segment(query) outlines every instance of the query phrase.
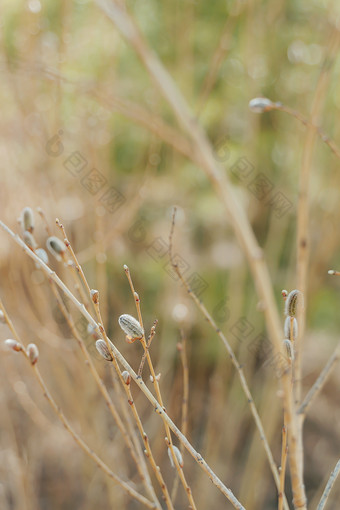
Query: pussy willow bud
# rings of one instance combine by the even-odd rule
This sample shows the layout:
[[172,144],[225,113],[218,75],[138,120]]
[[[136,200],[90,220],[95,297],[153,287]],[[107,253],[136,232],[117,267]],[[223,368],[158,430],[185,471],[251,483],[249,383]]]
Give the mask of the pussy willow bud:
[[29,231],[25,231],[23,234],[23,238],[26,245],[33,250],[35,250],[37,246],[37,244],[33,236]]
[[[175,454],[177,460],[180,467],[183,468],[184,464],[182,455],[180,451],[177,447],[173,445],[173,450]],[[168,447],[168,454],[170,461],[172,467],[175,468],[175,465],[173,460],[172,453],[170,447]]]
[[38,248],[35,252],[36,255],[46,264],[48,264],[48,257],[47,253],[44,249],[40,248]]
[[13,339],[6,339],[4,342],[6,346],[10,349],[15,350],[13,351],[19,352],[23,350],[23,346],[20,343]]
[[288,295],[285,302],[285,315],[288,316],[294,317],[296,315],[298,306],[303,304],[303,297],[301,292],[300,291],[295,289],[295,290],[291,291]]
[[284,289],[281,291],[281,293],[283,298],[285,299],[287,297],[288,293],[288,291]]
[[125,384],[128,385],[129,385],[131,381],[131,377],[128,371],[123,371],[122,373],[122,377],[124,381]]
[[33,232],[34,228],[34,215],[33,211],[30,207],[26,207],[22,210],[21,217],[21,225],[24,232],[27,231],[31,233]]
[[0,310],[0,323],[4,323],[2,324],[6,323],[5,317],[3,312]]
[[[114,359],[113,358],[107,346],[105,341],[101,339],[100,339],[96,341],[96,346],[97,350],[103,358],[104,358],[109,361],[111,361]],[[112,349],[113,347],[113,345],[111,341],[108,341]]]
[[26,352],[29,358],[32,365],[36,364],[38,360],[39,354],[38,348],[37,348],[36,344],[35,344],[32,343],[27,346]]
[[54,236],[52,236],[47,239],[46,244],[47,248],[54,257],[59,261],[61,260],[66,250],[66,247],[63,241],[61,241],[58,237]]
[[126,334],[129,339],[134,340],[138,338],[141,338],[144,334],[143,328],[142,328],[140,324],[135,318],[130,315],[126,314],[124,314],[120,316],[118,320],[119,324],[122,329]]
[[253,98],[249,103],[249,107],[252,112],[257,113],[262,113],[271,110],[275,105],[272,101],[266,98]]
[[99,294],[98,290],[92,289],[90,292],[92,300],[94,304],[98,304],[99,300]]
[[285,318],[284,330],[285,338],[291,341],[295,341],[297,337],[298,333],[298,324],[296,318],[293,318],[289,316]]
[[294,349],[291,341],[285,338],[283,342],[286,349],[288,358],[292,360],[293,362],[294,358]]
[[87,333],[92,335],[92,336],[95,340],[100,339],[100,336],[98,332],[96,327],[89,323],[87,325]]

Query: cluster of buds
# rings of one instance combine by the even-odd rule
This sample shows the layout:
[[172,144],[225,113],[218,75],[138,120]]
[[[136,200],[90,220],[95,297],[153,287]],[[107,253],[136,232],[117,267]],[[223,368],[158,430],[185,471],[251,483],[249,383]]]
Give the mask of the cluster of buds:
[[294,359],[294,342],[296,341],[298,334],[298,325],[296,317],[297,313],[298,307],[299,306],[303,305],[303,298],[302,294],[299,290],[295,289],[288,294],[286,290],[282,290],[282,294],[285,300],[285,313],[286,317],[284,325],[284,336],[285,334],[284,344],[287,350],[288,357],[292,360]]
[[[18,221],[21,226],[23,239],[26,245],[46,264],[48,263],[48,256],[46,252],[43,248],[38,248],[38,245],[33,234],[34,230],[35,223],[33,210],[29,207],[25,207],[22,211],[20,217]],[[37,268],[39,268],[39,264],[36,264]]]
[[34,365],[37,363],[39,356],[39,352],[38,348],[35,343],[30,343],[25,350],[24,346],[21,343],[13,339],[8,339],[4,341],[5,345],[10,349],[16,352],[25,352],[32,365]]

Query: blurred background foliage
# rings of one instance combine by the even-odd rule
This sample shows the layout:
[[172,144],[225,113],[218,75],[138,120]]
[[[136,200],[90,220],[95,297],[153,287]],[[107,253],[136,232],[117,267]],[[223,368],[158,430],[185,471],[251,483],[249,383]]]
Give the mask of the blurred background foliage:
[[[53,233],[56,216],[63,222],[92,288],[100,290],[102,313],[111,337],[135,368],[142,354],[138,345],[126,345],[116,322],[120,313],[134,313],[134,305],[122,265],[128,264],[141,299],[145,325],[149,329],[156,317],[159,323],[152,353],[170,416],[181,423],[182,373],[176,346],[182,331],[187,340],[190,376],[189,439],[248,509],[276,509],[276,490],[245,399],[223,347],[174,277],[166,255],[173,205],[179,206],[174,242],[189,279],[194,278],[202,300],[228,337],[244,367],[276,459],[280,463],[281,403],[277,395],[277,370],[249,269],[222,207],[201,168],[156,135],[159,117],[180,134],[175,117],[135,54],[99,8],[92,1],[2,0],[0,24],[0,180],[0,217],[18,232],[16,220],[24,206],[42,207]],[[269,266],[278,305],[282,309],[281,289],[296,287],[296,210],[299,174],[306,130],[294,118],[277,111],[258,116],[248,110],[249,99],[263,95],[309,115],[320,73],[325,70],[330,74],[319,125],[335,140],[340,140],[340,128],[336,123],[340,107],[340,58],[329,59],[329,45],[340,24],[340,4],[327,0],[265,1],[144,0],[126,2],[143,33],[174,79],[210,139],[222,170],[232,179],[235,194],[246,209]],[[24,510],[49,509],[137,508],[82,455],[50,413],[25,364],[5,352],[1,354],[0,508]],[[135,473],[67,328],[58,314],[57,307],[43,274],[1,233],[0,251],[1,295],[15,324],[26,342],[37,341],[41,354],[40,367],[63,410],[86,439],[124,476],[134,481]],[[305,392],[314,381],[337,342],[340,325],[338,281],[327,276],[327,269],[340,267],[339,242],[340,184],[339,161],[319,139],[314,151],[310,196],[311,254],[307,297],[307,328],[303,358]],[[339,375],[336,371],[316,401],[305,424],[306,494],[314,507],[339,451]],[[158,461],[170,486],[175,478],[168,461],[160,422],[141,395],[135,395]],[[231,507],[186,455],[187,476],[200,508],[227,508]],[[251,184],[261,173],[273,190],[262,199],[254,195]],[[279,191],[285,198],[288,209],[280,215],[269,199]],[[37,214],[36,239],[44,247],[47,233]],[[68,269],[52,260],[50,265],[73,287]],[[236,166],[242,160],[250,171],[248,179],[239,180]],[[338,508],[339,486],[329,501],[328,510]],[[108,367],[97,358],[98,369],[110,384]],[[185,496],[179,491],[176,508],[186,508]],[[248,330],[238,333],[241,318],[246,318]],[[1,325],[1,337],[8,338],[7,328]],[[84,333],[95,357],[93,340]]]

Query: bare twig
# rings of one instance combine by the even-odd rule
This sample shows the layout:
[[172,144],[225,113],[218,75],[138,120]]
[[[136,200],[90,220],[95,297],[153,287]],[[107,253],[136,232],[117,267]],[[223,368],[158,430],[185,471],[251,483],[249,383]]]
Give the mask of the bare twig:
[[339,344],[328,360],[324,368],[315,382],[308,392],[298,410],[298,414],[305,416],[309,407],[313,400],[316,396],[321,390],[326,382],[335,364],[339,361],[340,355],[340,344]]
[[[188,283],[184,278],[173,258],[173,238],[175,223],[176,208],[174,208],[170,233],[169,238],[169,253],[172,266],[188,293],[202,313],[205,318],[221,339],[238,374],[242,388],[249,404],[256,426],[259,432],[276,485],[279,492],[280,490],[280,477],[263,427],[261,419],[258,413],[251,393],[242,368],[235,355],[225,335],[217,325],[203,303],[195,294]],[[284,499],[285,509],[289,509],[286,499]]]
[[[51,395],[44,381],[36,364],[29,363],[33,369],[36,378],[42,390],[45,397],[53,409],[55,413],[66,429],[71,435],[75,441],[80,447],[96,464],[101,470],[124,489],[129,495],[137,500],[141,503],[149,508],[155,508],[155,504],[137,492],[112,471],[100,458],[80,437],[74,430]],[[16,340],[22,345],[24,345],[15,329],[13,324],[8,315],[1,301],[0,302],[0,307],[4,313],[5,319]],[[29,362],[29,357],[24,347],[20,352],[24,355]]]
[[150,334],[147,341],[146,348],[146,349],[143,354],[138,371],[137,373],[139,377],[141,377],[146,358],[147,352],[149,351],[151,344],[156,332],[156,327],[158,322],[159,321],[155,320],[150,332]]
[[[167,445],[171,453],[173,461],[178,473],[188,499],[190,506],[193,510],[196,510],[196,505],[194,501],[191,489],[188,485],[181,465],[180,465],[174,450],[169,424],[164,421],[164,425],[167,437],[165,439]],[[159,384],[158,382],[158,378],[155,373],[152,360],[150,354],[145,338],[144,334],[140,339],[140,340],[144,350],[150,371],[152,380],[157,398],[165,413],[167,412],[164,406]],[[128,279],[133,296],[135,300],[136,308],[139,322],[143,330],[143,321],[141,311],[140,299],[138,294],[135,290],[129,269],[125,264],[124,269]]]
[[327,483],[324,491],[320,501],[318,505],[317,510],[324,510],[326,504],[331,490],[339,474],[340,470],[340,460],[339,460],[336,465],[330,476],[330,477]]
[[283,425],[282,430],[282,438],[281,461],[281,465],[279,469],[280,479],[280,486],[278,498],[278,510],[283,510],[284,496],[285,476],[286,470],[287,454],[288,450],[287,441],[287,430],[285,425]]
[[[116,347],[112,344],[112,350],[115,357],[128,372],[132,378],[140,388],[149,401],[153,406],[155,410],[167,424],[187,450],[192,456],[201,468],[209,477],[213,483],[221,492],[233,505],[238,510],[245,510],[243,506],[228,487],[221,481],[199,453],[195,450],[191,444],[169,417],[162,407],[149,390],[141,378],[139,378],[132,368]],[[33,252],[28,248],[19,236],[15,234],[11,229],[0,220],[0,227],[24,250],[26,254],[39,264],[42,270],[56,283],[75,306],[94,328],[99,334],[101,331],[99,325],[88,312],[83,304],[80,303],[77,299],[56,274]]]

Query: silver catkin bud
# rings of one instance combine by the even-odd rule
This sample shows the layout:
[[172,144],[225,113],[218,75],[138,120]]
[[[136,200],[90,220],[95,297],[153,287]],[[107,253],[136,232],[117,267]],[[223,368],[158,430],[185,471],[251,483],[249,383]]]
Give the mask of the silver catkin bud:
[[287,355],[289,359],[294,360],[294,350],[292,342],[290,340],[286,338],[287,339],[284,339],[283,343],[286,349]]
[[30,207],[26,207],[22,210],[21,217],[21,225],[24,233],[26,231],[32,233],[34,229],[34,215],[33,211]]
[[0,309],[0,323],[1,323],[5,324],[6,322],[4,314]]
[[123,371],[122,373],[122,377],[124,381],[125,384],[128,385],[129,385],[131,381],[131,377],[128,371]]
[[298,306],[303,305],[303,298],[302,294],[299,290],[295,289],[290,292],[287,297],[285,303],[285,315],[288,316],[293,317],[296,315]]
[[[107,346],[105,341],[101,339],[100,339],[96,341],[96,348],[99,353],[102,357],[108,361],[112,361],[114,359],[113,358]],[[112,349],[113,347],[113,345],[111,341],[108,341]]]
[[32,343],[27,346],[26,352],[29,358],[32,365],[36,364],[38,360],[39,354],[38,348],[37,348],[36,344],[35,344]]
[[23,234],[23,238],[26,245],[33,250],[34,250],[37,248],[37,244],[35,240],[33,235],[28,231],[25,231]]
[[[180,451],[177,447],[173,445],[173,450],[175,454],[177,460],[180,467],[183,468],[184,464],[182,455]],[[172,467],[175,468],[175,465],[173,460],[172,453],[170,447],[168,447],[168,454],[170,461]]]
[[17,352],[19,352],[23,350],[23,348],[21,344],[15,340],[13,339],[6,339],[4,342],[4,343],[8,348],[13,350]]
[[293,319],[289,316],[285,318],[284,329],[285,338],[291,341],[295,341],[297,337],[298,333],[298,325],[297,321],[295,317]]
[[52,236],[47,239],[46,244],[47,248],[54,257],[59,261],[60,261],[66,250],[66,248],[65,243],[55,236]]
[[249,107],[252,112],[257,113],[262,113],[268,111],[274,107],[274,103],[270,100],[266,98],[253,98],[249,103]]
[[38,248],[35,252],[36,255],[46,264],[48,264],[48,256],[46,251],[42,248]]
[[135,318],[128,314],[124,314],[119,317],[118,321],[121,328],[126,334],[129,338],[134,339],[141,338],[144,334],[143,328],[142,328],[140,324]]

